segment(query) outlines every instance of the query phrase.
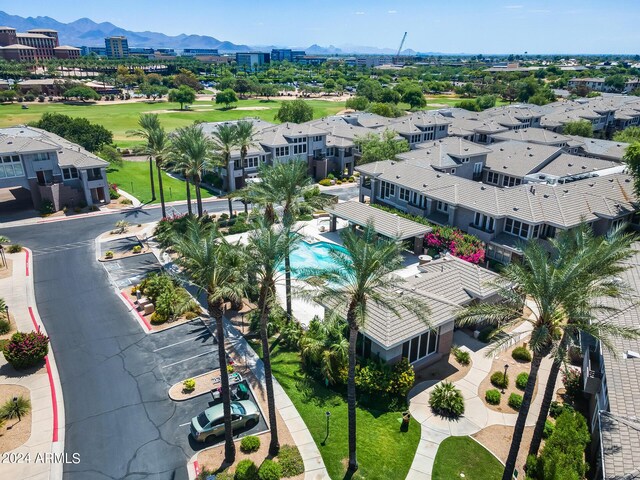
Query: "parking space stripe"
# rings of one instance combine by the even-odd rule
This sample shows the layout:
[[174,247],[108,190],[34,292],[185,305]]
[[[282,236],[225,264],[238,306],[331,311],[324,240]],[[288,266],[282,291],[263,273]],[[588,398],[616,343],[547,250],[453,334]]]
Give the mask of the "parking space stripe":
[[211,350],[213,351],[204,352],[200,354],[190,357],[187,358],[167,365],[162,366],[161,368],[167,368],[171,366],[179,364],[187,361],[193,359],[206,355],[210,355],[210,354],[215,352],[215,350]]
[[153,350],[154,353],[165,349],[188,342],[194,341],[204,337],[202,333],[197,336],[198,337],[193,338],[189,338],[189,339],[178,342],[168,345],[159,348],[155,350]]

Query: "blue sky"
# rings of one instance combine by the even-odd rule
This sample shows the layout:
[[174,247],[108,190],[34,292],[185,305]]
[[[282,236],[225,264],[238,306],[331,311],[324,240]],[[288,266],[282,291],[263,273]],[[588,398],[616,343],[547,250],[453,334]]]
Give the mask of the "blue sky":
[[347,44],[397,48],[404,31],[408,31],[405,47],[423,52],[510,53],[640,53],[640,0],[407,0],[273,0],[269,1],[247,0],[242,1],[190,0],[184,2],[139,0],[80,1],[76,0],[0,0],[0,10],[23,16],[47,15],[65,23],[81,17],[88,17],[96,21],[108,21],[125,28],[137,31],[151,30],[173,35],[183,33],[210,35],[222,40],[251,45],[282,45],[307,47],[312,44],[341,46]]

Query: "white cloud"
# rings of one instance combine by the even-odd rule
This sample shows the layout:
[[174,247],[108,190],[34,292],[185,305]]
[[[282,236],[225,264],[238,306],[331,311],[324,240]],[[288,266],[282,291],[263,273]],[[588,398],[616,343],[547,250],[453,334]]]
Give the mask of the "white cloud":
[[355,15],[365,15],[365,12],[361,11],[357,11],[356,13],[355,11]]
[[523,8],[523,5],[507,5],[503,7],[507,9],[519,9]]
[[386,13],[391,14],[395,14],[398,12],[395,10],[390,10]]

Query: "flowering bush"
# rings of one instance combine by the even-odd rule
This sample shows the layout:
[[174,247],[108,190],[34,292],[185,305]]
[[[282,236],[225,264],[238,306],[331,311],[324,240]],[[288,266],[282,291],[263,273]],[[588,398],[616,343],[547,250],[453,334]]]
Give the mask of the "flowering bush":
[[109,191],[110,199],[114,200],[115,199],[119,198],[120,194],[118,192],[117,184],[114,183],[109,185]]
[[478,264],[483,262],[485,257],[485,252],[482,242],[476,237],[464,233],[457,228],[445,226],[437,226],[433,225],[433,231],[425,235],[424,239],[427,246],[441,250],[448,250],[452,255],[474,264]]
[[45,335],[39,332],[32,332],[26,333],[20,332],[16,332],[5,346],[3,352],[6,359],[15,369],[23,369],[31,367],[41,362],[48,353],[48,348],[49,338]]

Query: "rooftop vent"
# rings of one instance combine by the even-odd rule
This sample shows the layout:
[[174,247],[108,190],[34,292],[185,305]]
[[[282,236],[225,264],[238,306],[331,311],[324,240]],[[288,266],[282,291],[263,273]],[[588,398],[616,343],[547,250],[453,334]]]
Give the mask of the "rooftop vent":
[[640,353],[634,351],[628,350],[625,353],[625,358],[640,358]]
[[396,175],[396,178],[399,179],[400,177],[400,175]]
[[520,209],[517,207],[513,207],[514,212],[515,211],[518,211]]
[[549,198],[549,195],[548,194],[544,194],[543,197],[545,198]]

